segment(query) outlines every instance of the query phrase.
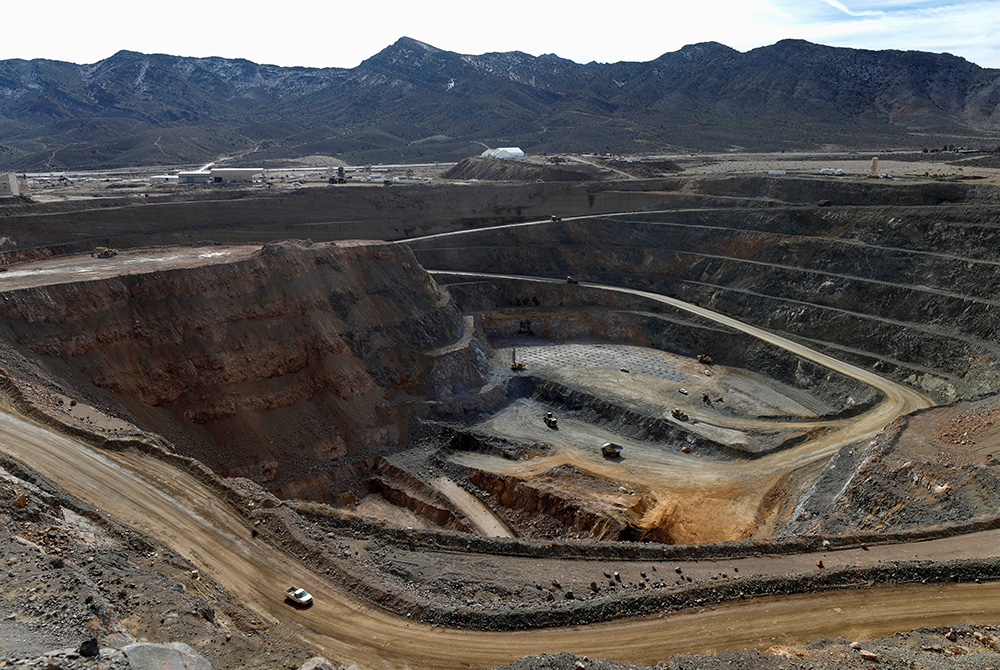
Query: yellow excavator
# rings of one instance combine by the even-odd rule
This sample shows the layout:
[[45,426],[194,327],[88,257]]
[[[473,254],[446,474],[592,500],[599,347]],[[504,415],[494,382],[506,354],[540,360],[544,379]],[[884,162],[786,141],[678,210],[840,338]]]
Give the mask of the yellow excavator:
[[509,368],[513,371],[519,371],[525,369],[525,363],[516,361],[516,349],[512,348],[512,362]]

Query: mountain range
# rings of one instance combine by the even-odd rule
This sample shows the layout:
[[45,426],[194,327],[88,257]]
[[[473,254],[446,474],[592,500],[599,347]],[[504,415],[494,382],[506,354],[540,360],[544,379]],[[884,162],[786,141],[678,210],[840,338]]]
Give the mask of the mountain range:
[[89,66],[48,60],[0,60],[0,169],[39,170],[145,165],[184,165],[226,158],[233,164],[252,164],[322,154],[356,163],[452,160],[479,153],[485,146],[517,145],[531,152],[642,152],[911,147],[1000,143],[1000,70],[982,68],[957,56],[913,51],[840,49],[792,39],[744,52],[711,42],[687,46],[651,61],[579,64],[551,54],[536,57],[519,52],[464,55],[439,49],[410,38],[403,38],[354,68],[277,67],[238,59],[181,57],[123,51]]

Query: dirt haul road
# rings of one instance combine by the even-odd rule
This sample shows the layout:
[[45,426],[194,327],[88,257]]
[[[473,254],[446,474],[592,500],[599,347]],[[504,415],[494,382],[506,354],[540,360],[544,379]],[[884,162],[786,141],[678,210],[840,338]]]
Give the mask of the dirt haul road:
[[[5,410],[0,414],[0,442],[5,450],[36,469],[69,492],[174,547],[261,616],[296,632],[302,641],[339,662],[354,662],[365,668],[484,668],[534,653],[563,651],[639,664],[653,664],[681,651],[707,652],[725,648],[800,643],[812,638],[837,635],[859,638],[884,635],[918,626],[954,623],[993,623],[1000,618],[1000,583],[886,588],[754,600],[654,617],[571,628],[508,633],[488,633],[450,630],[416,623],[361,604],[339,592],[336,586],[283,552],[253,538],[238,514],[195,478],[149,456],[130,453],[99,452]],[[318,598],[310,610],[295,610],[284,604],[281,591],[289,582],[308,586]]]

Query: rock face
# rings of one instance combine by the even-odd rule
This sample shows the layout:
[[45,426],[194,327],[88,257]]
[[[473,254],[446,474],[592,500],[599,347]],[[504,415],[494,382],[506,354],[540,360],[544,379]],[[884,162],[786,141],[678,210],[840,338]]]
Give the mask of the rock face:
[[506,522],[516,528],[520,537],[549,537],[553,527],[559,537],[568,531],[573,537],[605,541],[632,540],[644,537],[645,529],[640,528],[642,517],[649,505],[649,497],[631,491],[625,492],[613,482],[583,472],[571,466],[561,466],[539,477],[528,479],[501,475],[478,469],[470,469],[469,478],[475,485],[488,493],[493,501],[503,512]]
[[132,670],[211,670],[211,664],[203,657],[197,653],[187,644],[176,642],[164,644],[152,644],[144,643],[129,645],[123,648]]
[[293,496],[319,495],[335,467],[407,441],[413,401],[468,392],[482,384],[487,355],[486,346],[404,247],[385,244],[322,245],[284,243],[265,246],[250,259],[226,264],[4,293],[0,314],[0,333],[44,360],[50,376],[90,384],[96,402],[118,408],[143,427],[168,437],[183,453],[200,459],[222,475],[248,477]]
[[925,410],[898,420],[867,445],[844,448],[825,468],[797,508],[798,514],[782,530],[783,534],[819,533],[832,535],[865,532],[899,532],[931,526],[953,525],[994,516],[1000,502],[1000,461],[996,456],[997,421],[1000,416],[1000,405],[994,396]]

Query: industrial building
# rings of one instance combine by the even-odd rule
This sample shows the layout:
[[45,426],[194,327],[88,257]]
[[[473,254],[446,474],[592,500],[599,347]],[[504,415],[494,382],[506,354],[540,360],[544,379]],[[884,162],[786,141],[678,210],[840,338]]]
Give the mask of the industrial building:
[[209,170],[200,170],[181,172],[177,174],[178,183],[183,184],[208,183],[250,183],[263,177],[264,168],[213,168]]
[[211,182],[216,183],[252,182],[263,177],[264,169],[260,167],[256,168],[214,168],[210,170],[211,178]]
[[212,179],[211,172],[206,170],[198,170],[196,171],[179,172],[177,175],[179,184],[189,184],[210,183]]

